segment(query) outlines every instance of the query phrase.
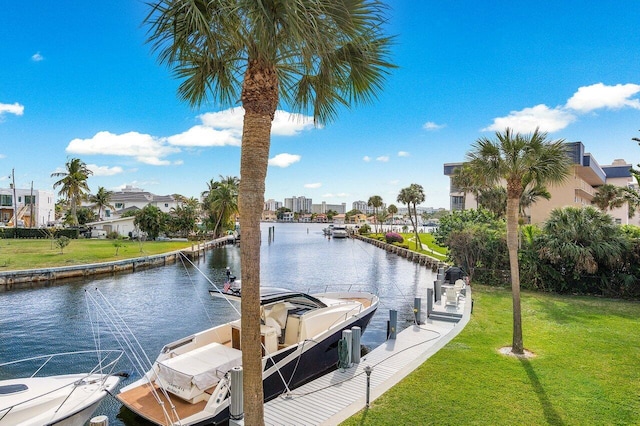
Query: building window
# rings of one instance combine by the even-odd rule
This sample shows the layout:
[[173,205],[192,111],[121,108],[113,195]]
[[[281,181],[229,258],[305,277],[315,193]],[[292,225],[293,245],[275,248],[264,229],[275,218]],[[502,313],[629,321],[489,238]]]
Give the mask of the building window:
[[25,195],[25,204],[29,205],[32,204],[36,204],[36,196],[31,196]]
[[109,209],[105,209],[105,216],[107,217],[111,217],[111,211]]
[[123,209],[124,207],[124,203],[115,203],[115,208],[118,209]]
[[451,207],[452,211],[459,210],[464,210],[464,197],[462,196],[451,196]]
[[13,206],[12,197],[11,195],[0,195],[0,205],[5,206]]
[[164,206],[166,209],[168,207],[168,203],[165,203]]
[[616,225],[621,225],[622,223],[622,219],[620,218],[615,218],[615,221]]

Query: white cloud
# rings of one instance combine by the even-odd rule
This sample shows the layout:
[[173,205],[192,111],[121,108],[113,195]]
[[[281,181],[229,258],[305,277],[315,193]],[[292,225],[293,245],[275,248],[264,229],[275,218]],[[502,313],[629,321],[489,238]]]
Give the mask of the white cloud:
[[551,109],[545,105],[541,104],[530,108],[525,108],[520,111],[511,111],[508,116],[495,118],[492,125],[481,130],[486,131],[497,131],[502,132],[508,127],[516,132],[523,133],[531,133],[537,128],[545,132],[554,132],[565,128],[577,118],[574,115],[559,108]]
[[519,133],[531,133],[538,127],[541,131],[550,132],[562,130],[577,119],[577,116],[602,108],[613,109],[631,108],[640,109],[640,99],[632,97],[640,92],[640,85],[634,84],[619,84],[612,86],[607,86],[600,82],[592,85],[580,87],[567,101],[565,105],[552,108],[542,104],[517,111],[511,111],[507,116],[494,118],[493,123],[481,131],[503,131],[508,127]]
[[0,159],[2,159],[6,158],[6,155],[2,154],[0,154]]
[[393,185],[397,185],[401,182],[397,179],[393,180],[392,179],[389,183]]
[[[181,147],[206,147],[241,146],[244,109],[239,107],[217,112],[201,114],[197,118],[202,122],[181,133],[165,137],[158,137],[133,131],[128,133],[118,135],[105,131],[100,132],[88,139],[74,139],[68,145],[65,151],[75,154],[104,155],[111,155],[131,157],[142,163],[153,165],[183,165],[183,160],[170,161],[165,158],[170,155],[182,152]],[[314,126],[312,118],[297,114],[293,114],[283,111],[277,111],[272,126],[272,135],[294,136]],[[268,161],[271,166],[286,167],[301,160],[300,155],[281,154]],[[3,112],[9,112],[18,113],[17,105],[8,105],[0,104],[0,119]]]
[[345,198],[349,196],[351,194],[347,193],[339,193],[335,194],[331,193],[327,193],[322,195],[322,198]]
[[278,167],[285,168],[295,163],[300,161],[301,157],[300,155],[289,154],[287,153],[283,153],[276,156],[268,160],[268,165]]
[[75,139],[70,142],[66,149],[68,153],[87,155],[104,155],[127,156],[135,158],[137,161],[151,165],[168,165],[172,163],[163,157],[180,152],[179,148],[167,146],[164,140],[157,138],[147,134],[142,134],[135,132],[130,132],[118,135],[106,131],[102,131],[88,139]]
[[434,122],[428,121],[421,127],[426,130],[438,130],[443,128],[447,125],[441,124],[437,124]]
[[244,109],[241,107],[237,107],[217,112],[212,112],[199,115],[198,117],[201,121],[203,125],[217,129],[235,129],[241,133],[243,125]]
[[409,157],[410,155],[410,153],[405,151],[400,151],[397,153],[398,157]]
[[40,53],[41,52],[38,52],[31,56],[32,61],[37,62],[39,62],[45,59],[44,58]]
[[305,184],[304,186],[305,188],[314,189],[320,188],[322,185],[322,183],[318,182],[317,183],[313,183]]
[[383,162],[388,162],[389,160],[389,156],[380,156],[376,158],[376,161]]
[[123,168],[119,166],[110,167],[106,166],[100,166],[93,164],[87,164],[87,168],[93,172],[93,176],[111,176],[123,173]]
[[241,135],[233,129],[221,130],[217,130],[211,127],[200,125],[196,125],[182,133],[168,137],[167,140],[170,145],[177,146],[198,147],[221,146],[241,146]]
[[0,103],[0,119],[6,113],[15,115],[22,116],[24,112],[24,106],[16,102],[17,103],[11,104],[6,104]]
[[602,83],[598,83],[588,86],[580,87],[576,93],[567,101],[566,108],[574,110],[580,113],[587,113],[600,108],[617,109],[628,107],[636,109],[640,109],[640,101],[637,99],[629,99],[640,91],[640,85],[634,84],[618,84],[614,86],[607,86]]
[[312,129],[314,126],[313,117],[300,114],[285,112],[287,111],[277,110],[272,123],[272,129],[271,131],[273,135],[288,136],[295,136],[303,131]]
[[369,162],[371,161],[371,157],[367,156],[364,156],[363,159],[364,162]]
[[[294,136],[305,130],[314,128],[313,117],[300,114],[291,113],[278,109],[275,113],[271,131],[272,135],[289,136]],[[225,130],[231,132],[236,131],[240,136],[243,128],[244,109],[241,107],[237,107],[218,112],[201,114],[199,117],[204,126]]]

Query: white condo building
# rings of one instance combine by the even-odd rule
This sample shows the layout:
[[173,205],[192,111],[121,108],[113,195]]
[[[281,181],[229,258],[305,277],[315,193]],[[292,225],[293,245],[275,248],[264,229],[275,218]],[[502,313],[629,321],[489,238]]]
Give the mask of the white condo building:
[[289,209],[295,213],[305,212],[310,213],[312,210],[312,199],[302,196],[298,197],[294,196],[291,198],[285,198],[284,203],[284,207]]

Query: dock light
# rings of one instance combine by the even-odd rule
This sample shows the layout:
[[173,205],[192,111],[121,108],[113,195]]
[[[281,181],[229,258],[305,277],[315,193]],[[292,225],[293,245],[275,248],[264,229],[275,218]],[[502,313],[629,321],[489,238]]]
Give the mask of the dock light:
[[371,366],[367,365],[367,366],[363,367],[367,377],[366,384],[366,407],[369,408],[370,404],[370,376],[373,369]]

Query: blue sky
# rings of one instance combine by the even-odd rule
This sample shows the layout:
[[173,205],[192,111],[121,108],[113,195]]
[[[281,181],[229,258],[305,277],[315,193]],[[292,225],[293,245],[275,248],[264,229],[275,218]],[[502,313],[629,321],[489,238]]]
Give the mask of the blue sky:
[[[443,163],[461,161],[476,139],[510,127],[528,134],[538,125],[551,139],[580,140],[601,165],[622,157],[632,164],[640,163],[640,147],[630,139],[640,136],[640,5],[635,1],[599,2],[569,1],[404,1],[390,1],[389,32],[397,36],[392,59],[400,67],[391,73],[376,103],[342,110],[337,120],[318,130],[303,120],[293,120],[283,106],[274,124],[265,197],[279,200],[296,195],[311,197],[314,203],[347,204],[379,194],[387,204],[395,203],[400,189],[415,182],[425,187],[425,206],[448,207],[448,178],[443,175]],[[113,191],[130,184],[160,195],[176,193],[198,197],[210,179],[239,174],[242,110],[223,110],[210,103],[195,111],[176,97],[178,83],[151,53],[142,24],[148,7],[136,0],[97,2],[20,0],[4,2],[0,16],[0,187],[6,187],[13,167],[18,188],[52,189],[51,173],[61,170],[70,158],[79,157],[95,172],[88,182],[93,193],[101,185]]]

